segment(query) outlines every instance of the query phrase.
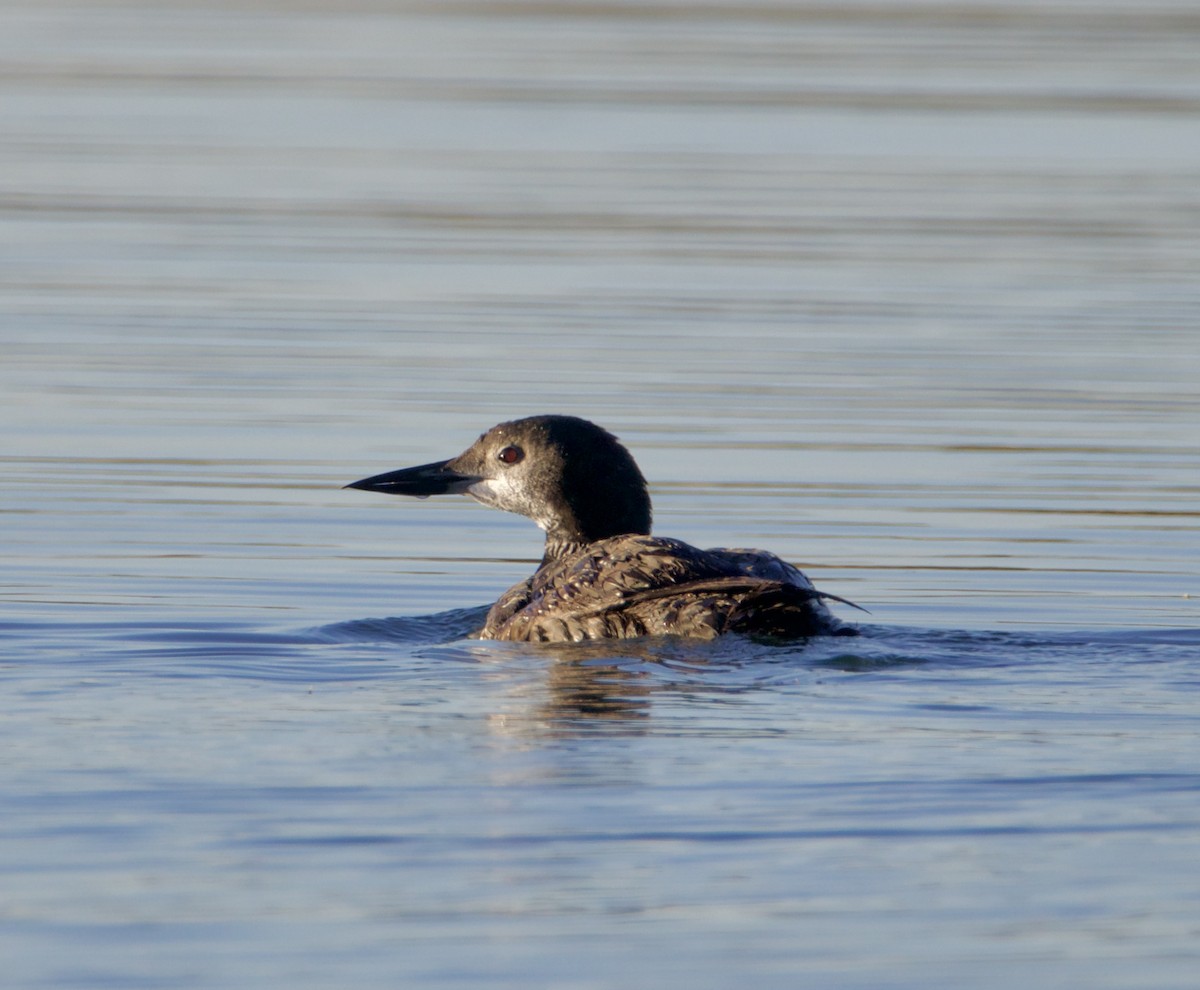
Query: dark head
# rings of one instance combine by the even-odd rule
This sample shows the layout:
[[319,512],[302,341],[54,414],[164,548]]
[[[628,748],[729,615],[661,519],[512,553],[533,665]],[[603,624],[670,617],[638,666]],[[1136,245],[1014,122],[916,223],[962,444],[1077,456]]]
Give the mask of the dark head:
[[450,493],[465,493],[483,504],[528,516],[546,532],[546,558],[556,557],[577,546],[616,535],[650,533],[651,505],[644,478],[630,454],[611,434],[585,419],[567,416],[545,415],[510,421],[491,428],[457,458],[367,478],[347,487],[417,496]]

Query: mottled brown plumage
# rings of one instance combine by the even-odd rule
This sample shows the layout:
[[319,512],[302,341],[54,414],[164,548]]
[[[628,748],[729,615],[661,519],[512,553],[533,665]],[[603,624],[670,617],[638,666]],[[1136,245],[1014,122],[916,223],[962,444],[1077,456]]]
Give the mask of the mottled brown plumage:
[[[517,641],[555,642],[654,635],[682,635],[709,640],[730,631],[787,637],[806,636],[830,630],[831,617],[820,603],[818,593],[805,583],[761,577],[753,566],[738,566],[743,560],[724,551],[703,551],[676,540],[629,534],[595,542],[543,565],[532,577],[508,590],[490,610],[480,638]],[[747,563],[754,552],[743,552]],[[777,557],[773,563],[786,567]]]
[[677,540],[649,536],[651,512],[645,481],[628,451],[603,429],[575,417],[541,416],[499,424],[457,458],[367,478],[348,487],[420,496],[450,492],[467,494],[482,503],[531,517],[546,533],[545,556],[534,575],[505,592],[490,610],[480,638],[515,641],[562,642],[669,634],[709,639],[731,632],[786,638],[853,632],[830,613],[821,599],[845,600],[818,592],[799,570],[772,554],[755,550],[701,550]]

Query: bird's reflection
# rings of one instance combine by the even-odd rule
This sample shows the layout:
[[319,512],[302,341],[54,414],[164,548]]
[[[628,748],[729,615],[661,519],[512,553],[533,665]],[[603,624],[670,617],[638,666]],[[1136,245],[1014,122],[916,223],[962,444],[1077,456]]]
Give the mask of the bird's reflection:
[[594,721],[635,723],[649,717],[656,682],[635,660],[647,663],[656,662],[647,650],[642,657],[627,656],[615,661],[611,650],[599,650],[582,645],[576,648],[546,647],[539,651],[552,655],[552,662],[547,666],[546,694],[537,716],[541,721],[565,728]]
[[[388,631],[394,626],[398,639],[428,638],[441,641],[432,649],[440,663],[453,658],[483,667],[494,690],[486,695],[487,721],[495,735],[510,737],[566,737],[590,734],[645,734],[655,730],[654,708],[664,703],[706,701],[726,703],[782,678],[793,680],[799,671],[831,668],[853,670],[860,661],[858,653],[871,642],[869,636],[850,639],[860,651],[846,651],[847,640],[837,637],[781,641],[732,635],[709,641],[670,636],[563,643],[507,643],[474,638],[483,609],[463,609],[414,620],[387,620]],[[378,637],[378,623],[364,630],[363,623],[338,626],[341,635]]]
[[[681,692],[728,696],[746,690],[747,684],[726,683],[721,671],[731,671],[731,644],[696,643],[676,638],[661,637],[627,641],[572,644],[524,644],[503,650],[505,671],[512,672],[507,661],[519,655],[521,675],[506,692],[510,703],[492,717],[493,724],[502,733],[571,736],[598,732],[639,734],[651,731],[654,703],[669,696],[679,697]],[[475,648],[488,651],[491,662],[499,660],[493,644]]]

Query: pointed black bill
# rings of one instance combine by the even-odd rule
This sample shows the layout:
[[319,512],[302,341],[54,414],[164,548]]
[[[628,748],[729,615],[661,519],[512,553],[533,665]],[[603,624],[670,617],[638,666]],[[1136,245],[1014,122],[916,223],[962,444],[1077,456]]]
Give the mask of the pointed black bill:
[[456,494],[465,492],[470,485],[480,480],[476,477],[461,474],[449,468],[449,462],[440,461],[429,464],[400,469],[359,480],[343,487],[391,494],[424,497],[441,494]]

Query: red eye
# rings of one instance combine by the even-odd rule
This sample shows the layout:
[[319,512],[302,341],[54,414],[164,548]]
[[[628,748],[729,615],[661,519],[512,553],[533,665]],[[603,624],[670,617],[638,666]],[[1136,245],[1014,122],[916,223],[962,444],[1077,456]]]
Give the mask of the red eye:
[[498,459],[502,462],[509,465],[515,464],[521,461],[524,456],[524,451],[519,447],[510,445],[500,450],[497,455]]

